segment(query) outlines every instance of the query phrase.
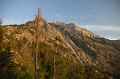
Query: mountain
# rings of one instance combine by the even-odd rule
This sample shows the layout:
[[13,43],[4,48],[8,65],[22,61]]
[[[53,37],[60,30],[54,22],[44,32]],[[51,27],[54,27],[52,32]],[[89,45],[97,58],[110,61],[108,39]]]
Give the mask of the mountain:
[[[115,79],[119,78],[120,72],[120,41],[116,40],[117,41],[113,40],[106,39],[95,34],[73,23],[66,24],[61,22],[51,23],[47,22],[45,19],[41,18],[38,24],[38,62],[37,66],[38,68],[37,73],[38,71],[38,77],[41,79],[51,79],[56,76],[56,79],[107,79]],[[12,53],[13,51],[14,57],[13,55],[13,60],[17,66],[14,78],[19,79],[23,78],[29,79],[33,79],[35,71],[34,70],[34,60],[36,48],[36,28],[37,24],[35,18],[33,21],[29,21],[24,24],[18,25],[7,25],[3,27],[5,31],[4,38],[4,42],[6,42],[6,47],[4,47],[3,51],[5,51],[8,45],[7,46],[7,42],[11,48]]]
[[[73,23],[66,24],[58,22],[56,26],[64,35],[69,37],[72,42],[81,50],[90,57],[88,59],[86,58],[83,59],[88,60],[85,62],[90,62],[88,63],[92,62],[92,60],[97,63],[97,64],[105,67],[109,70],[113,72],[113,73],[120,73],[119,71],[117,72],[117,71],[120,67],[119,68],[120,60],[120,52],[119,54],[120,50],[120,44],[119,40],[114,41],[110,40],[100,37],[93,33],[85,29],[81,28],[75,24]],[[80,53],[82,52],[76,52],[76,55],[80,56],[79,57],[80,59],[82,55]],[[78,55],[79,54],[81,55]]]

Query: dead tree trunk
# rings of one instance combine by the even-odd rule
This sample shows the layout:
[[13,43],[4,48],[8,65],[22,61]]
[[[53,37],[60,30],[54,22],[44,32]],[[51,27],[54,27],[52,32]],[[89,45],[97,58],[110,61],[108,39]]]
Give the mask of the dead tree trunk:
[[54,56],[54,79],[56,78],[56,65],[55,62],[56,64],[55,58],[55,54]]
[[40,19],[41,9],[40,7],[38,10],[38,14],[36,18],[37,22],[35,23],[37,23],[36,27],[35,31],[36,29],[36,45],[35,58],[35,79],[39,79],[37,77],[38,73],[37,75],[37,70],[39,69],[38,64],[38,28]]

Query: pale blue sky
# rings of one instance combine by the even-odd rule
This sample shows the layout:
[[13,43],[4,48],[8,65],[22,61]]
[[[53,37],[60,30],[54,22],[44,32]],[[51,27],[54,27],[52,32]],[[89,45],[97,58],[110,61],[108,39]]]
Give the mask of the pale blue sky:
[[43,13],[42,16],[49,22],[55,22],[59,21],[67,23],[71,22],[74,23],[78,24],[79,26],[87,29],[99,35],[100,36],[111,39],[120,39],[120,0],[0,0],[0,18],[4,19],[3,20],[3,25],[10,24],[19,24],[27,22],[25,21],[33,20],[35,16],[34,16],[37,12],[38,7],[42,4]]

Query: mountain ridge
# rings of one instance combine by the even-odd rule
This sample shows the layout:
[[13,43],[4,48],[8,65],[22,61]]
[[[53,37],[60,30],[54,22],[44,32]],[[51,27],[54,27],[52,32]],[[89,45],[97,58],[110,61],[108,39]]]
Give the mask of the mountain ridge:
[[[56,55],[56,61],[63,62],[64,66],[60,66],[64,68],[68,67],[68,69],[74,67],[74,65],[82,64],[82,65],[86,65],[99,66],[103,67],[111,73],[119,76],[120,72],[117,70],[120,69],[119,63],[120,65],[120,42],[116,41],[109,40],[101,37],[85,29],[80,27],[77,25],[73,23],[66,24],[61,22],[51,23],[47,22],[45,19],[41,18],[41,21],[37,24],[39,24],[38,29],[39,30],[38,32],[39,50],[40,54],[39,63],[45,62],[42,64],[49,62],[47,61],[51,62],[54,61],[50,58],[54,55],[52,52],[57,52]],[[21,68],[27,61],[31,66],[29,67],[33,67],[32,61],[33,63],[33,57],[35,49],[34,45],[35,41],[35,29],[36,25],[35,18],[33,21],[29,21],[24,24],[18,25],[9,25],[4,27],[6,33],[5,37],[11,42],[12,50],[16,53],[16,57],[14,59],[15,62],[20,64]],[[46,56],[45,59],[47,60],[41,59],[42,57],[40,56]],[[65,71],[66,73],[69,72],[70,73],[69,69],[68,71]],[[54,65],[50,63],[51,67]],[[69,63],[70,67],[65,65],[68,65]],[[101,74],[99,73],[101,72],[97,73],[95,74]],[[72,64],[73,62],[74,64],[73,66]],[[42,65],[38,65],[41,66],[43,66]]]

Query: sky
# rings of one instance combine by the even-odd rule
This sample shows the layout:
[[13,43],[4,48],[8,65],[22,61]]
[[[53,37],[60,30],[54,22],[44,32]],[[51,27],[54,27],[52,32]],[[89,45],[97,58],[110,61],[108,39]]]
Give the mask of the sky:
[[22,24],[35,18],[35,14],[37,14],[38,7],[42,7],[42,17],[46,19],[49,22],[56,22],[58,21],[66,23],[75,23],[81,27],[86,29],[102,37],[113,40],[120,39],[120,0],[0,0],[0,19],[1,17],[3,21],[3,25],[16,24]]

